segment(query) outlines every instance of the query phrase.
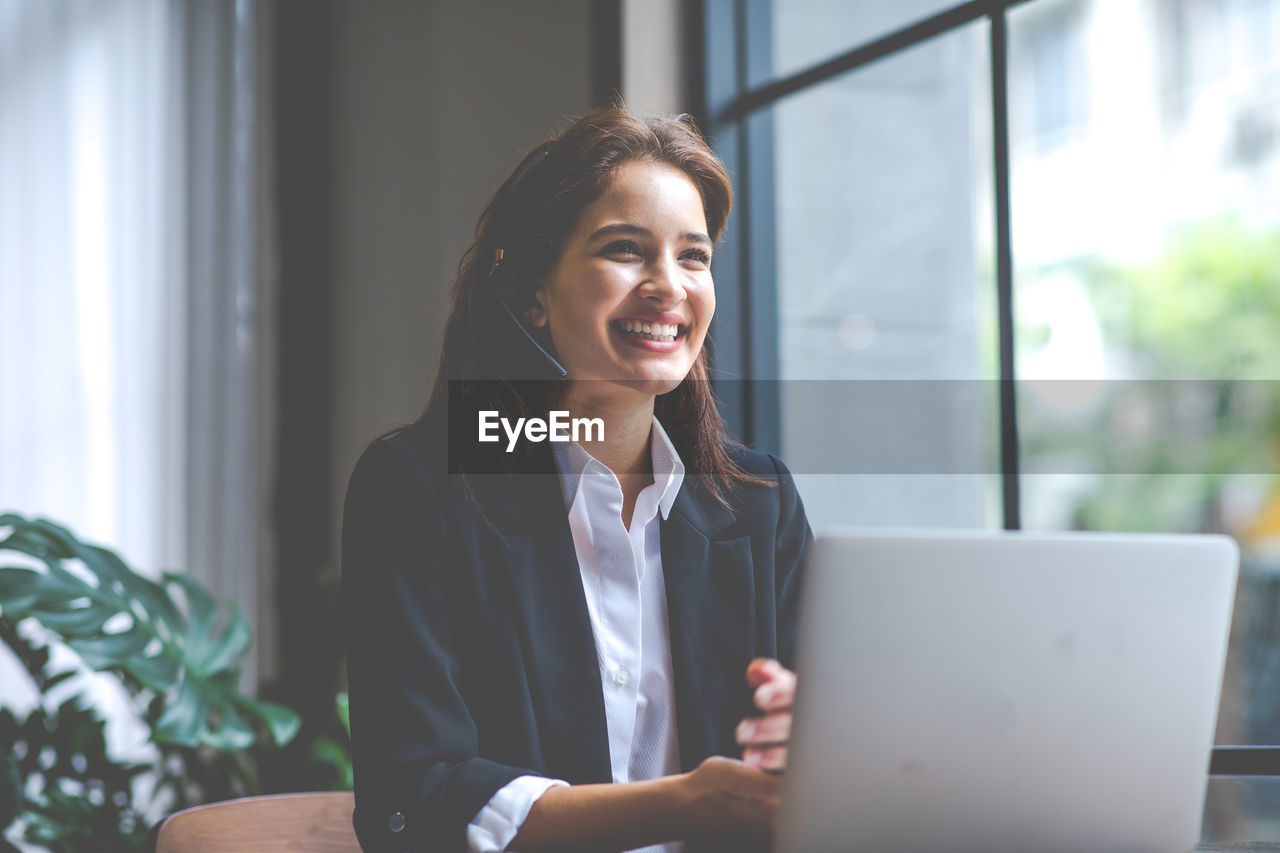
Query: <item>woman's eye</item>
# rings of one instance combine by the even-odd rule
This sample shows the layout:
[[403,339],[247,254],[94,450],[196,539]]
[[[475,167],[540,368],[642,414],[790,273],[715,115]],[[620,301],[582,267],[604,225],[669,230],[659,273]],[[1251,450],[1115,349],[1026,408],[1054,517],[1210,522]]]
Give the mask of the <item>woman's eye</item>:
[[619,241],[606,246],[603,253],[607,255],[630,257],[640,257],[642,253],[638,245],[631,241]]
[[693,249],[684,253],[683,257],[700,265],[705,266],[709,265],[711,260],[711,256],[709,252],[703,249]]

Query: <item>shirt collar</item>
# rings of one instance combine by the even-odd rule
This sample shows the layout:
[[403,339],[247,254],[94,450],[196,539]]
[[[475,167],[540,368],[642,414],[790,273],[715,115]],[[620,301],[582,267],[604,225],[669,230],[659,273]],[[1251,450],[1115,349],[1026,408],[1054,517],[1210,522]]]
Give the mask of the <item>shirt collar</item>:
[[[658,506],[663,520],[667,519],[683,482],[685,467],[669,437],[658,419],[654,415],[650,446],[654,482],[661,490]],[[572,508],[582,476],[589,473],[609,476],[616,480],[612,472],[577,442],[557,442],[552,445],[553,456],[560,478],[566,508]]]

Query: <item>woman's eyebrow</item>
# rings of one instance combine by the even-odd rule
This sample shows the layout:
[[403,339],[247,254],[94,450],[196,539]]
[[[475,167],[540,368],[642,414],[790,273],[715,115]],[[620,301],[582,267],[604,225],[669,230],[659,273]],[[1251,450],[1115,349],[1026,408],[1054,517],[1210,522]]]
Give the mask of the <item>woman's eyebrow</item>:
[[[641,236],[652,237],[652,231],[644,226],[628,223],[616,223],[603,226],[592,233],[588,239],[589,242],[605,236]],[[712,242],[709,236],[700,232],[686,232],[680,235],[681,239],[692,242],[711,244]]]

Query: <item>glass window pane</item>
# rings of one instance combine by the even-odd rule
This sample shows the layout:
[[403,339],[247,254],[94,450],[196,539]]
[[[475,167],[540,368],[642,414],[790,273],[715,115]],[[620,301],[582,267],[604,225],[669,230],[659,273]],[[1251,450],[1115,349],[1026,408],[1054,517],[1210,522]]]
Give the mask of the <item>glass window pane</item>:
[[1280,0],[1038,1],[1011,10],[1009,21],[1011,168],[1017,357],[1024,524],[1032,528],[1222,532],[1236,537],[1242,548],[1242,569],[1218,731],[1218,743],[1280,743],[1280,516],[1280,391],[1280,125]]
[[776,0],[772,4],[773,37],[772,50],[774,77],[790,75],[937,14],[958,4],[952,0],[819,0]]
[[987,78],[987,25],[979,22],[785,99],[774,108],[777,273],[783,457],[797,474],[814,527],[842,524],[878,525],[993,526],[999,525],[998,426],[992,382],[997,371],[994,331],[995,302],[987,209],[978,206],[975,185],[990,178],[990,99]]
[[1206,844],[1241,845],[1252,844],[1257,845],[1280,845],[1280,778],[1254,777],[1211,777],[1208,781],[1201,840]]

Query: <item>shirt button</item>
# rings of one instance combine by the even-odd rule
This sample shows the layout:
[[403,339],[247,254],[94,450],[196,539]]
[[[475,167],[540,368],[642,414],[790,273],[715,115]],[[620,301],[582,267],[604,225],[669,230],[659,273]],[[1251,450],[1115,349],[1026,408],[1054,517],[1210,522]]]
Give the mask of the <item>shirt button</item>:
[[624,668],[619,668],[614,672],[613,677],[614,683],[620,686],[624,686],[628,684],[630,680],[630,673]]
[[395,832],[401,832],[404,828],[406,824],[405,817],[401,811],[395,811],[390,817],[388,823],[390,831]]

